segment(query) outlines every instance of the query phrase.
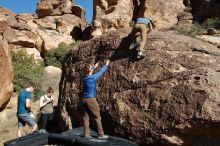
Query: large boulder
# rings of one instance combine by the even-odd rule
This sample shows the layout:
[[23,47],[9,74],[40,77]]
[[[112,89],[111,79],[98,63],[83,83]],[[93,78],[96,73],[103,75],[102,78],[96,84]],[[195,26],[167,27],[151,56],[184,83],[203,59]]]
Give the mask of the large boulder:
[[22,23],[20,22],[27,22],[27,21],[35,19],[37,17],[36,14],[32,14],[22,13],[24,14],[20,14],[16,15],[16,20],[17,18],[18,22]]
[[138,17],[147,17],[153,20],[158,29],[163,28],[169,28],[178,23],[177,15],[184,10],[185,7],[182,0],[170,0],[166,1],[160,0],[144,0],[139,2],[138,0],[114,0],[116,1],[108,0],[94,0],[94,12],[92,29],[91,36],[93,37],[98,36],[106,32],[120,28],[123,28],[128,26],[130,21],[137,18]]
[[35,48],[24,48],[28,55],[33,55],[34,59],[36,60],[43,61],[43,58],[41,56],[41,52],[38,52],[40,51]]
[[36,14],[18,14],[20,15],[16,15],[16,19],[17,19],[19,23],[27,23],[25,24],[29,26],[29,28],[34,29],[39,29],[40,27],[34,22],[35,18],[36,20],[37,18]]
[[64,35],[68,35],[72,36],[73,39],[76,40],[80,39],[82,34],[81,34],[84,29],[86,26],[86,21],[84,21],[78,17],[73,15],[67,14],[63,15],[61,16],[63,17],[57,17],[57,24],[56,22],[57,26],[57,31],[62,34]]
[[46,16],[52,16],[66,14],[71,14],[72,12],[72,8],[73,4],[72,0],[40,0],[40,1],[37,5],[37,7],[36,12],[39,18],[42,18]]
[[160,0],[142,0],[139,7],[138,17],[147,17],[152,19],[157,27],[160,28],[169,28],[176,24],[178,21],[177,17],[179,13],[183,11],[185,8],[184,3],[183,5],[183,0],[170,0],[166,1]]
[[8,41],[9,43],[12,39],[16,39],[18,35],[15,30],[10,27],[7,27],[4,32],[3,35],[3,39]]
[[24,36],[18,36],[17,38],[10,40],[10,42],[9,43],[21,46],[26,47],[32,48],[35,47],[35,42],[34,41],[29,39],[28,37]]
[[4,31],[3,35],[3,39],[8,41],[9,44],[13,44],[18,46],[19,48],[20,46],[25,47],[33,48],[35,47],[38,40],[36,35],[37,34],[31,31],[27,31],[25,30],[21,31],[14,29],[13,29],[10,27],[9,27]]
[[8,23],[7,25],[7,21],[4,15],[0,14],[0,34],[4,34],[2,33],[7,29]]
[[[43,92],[46,92],[48,88],[48,87],[52,87],[54,90],[54,97],[56,97],[56,99],[58,98],[59,94],[59,84],[61,76],[62,71],[60,70],[62,69],[52,66],[48,66],[44,68],[42,82],[42,88]],[[55,100],[56,101],[57,103],[57,100]]]
[[33,28],[32,27],[32,32],[35,32],[38,36],[37,38],[38,42],[35,41],[36,48],[42,52],[40,53],[44,53],[44,51],[54,48],[58,47],[58,43],[65,42],[66,44],[70,44],[76,40],[81,39],[81,34],[82,32],[85,28],[87,24],[86,21],[81,19],[81,18],[71,14],[64,14],[60,16],[46,16],[43,18],[37,19],[33,19],[33,23],[37,25],[37,27]]
[[73,3],[72,0],[63,0],[63,5],[62,10],[63,14],[71,14],[72,12]]
[[178,17],[178,26],[184,27],[185,26],[191,26],[193,22],[193,17],[192,13],[188,12],[183,12],[179,13],[177,17]]
[[[16,15],[9,10],[0,7],[0,38],[7,41],[10,49],[25,48],[29,50],[30,54],[35,54],[36,58],[40,58],[40,54],[44,54],[48,50],[53,48],[57,48],[59,43],[63,42],[69,44],[77,40],[82,38],[82,33],[85,28],[87,24],[85,17],[85,11],[80,7],[74,7],[72,0],[41,0],[37,7],[37,14],[22,14]],[[74,11],[76,15],[72,14]],[[78,12],[77,14],[76,9]]]
[[57,48],[60,43],[65,42],[66,44],[70,44],[75,40],[73,40],[71,35],[60,35],[60,33],[55,30],[41,29],[43,30],[39,29],[36,29],[38,30],[35,30],[38,35],[40,36],[43,41],[43,43],[41,49],[41,53],[45,53],[44,52],[54,48]]
[[84,22],[86,22],[85,11],[86,10],[82,7],[77,5],[75,5],[72,7],[72,11],[73,15],[77,16]]
[[203,17],[201,18],[214,17],[219,17],[220,19],[220,4],[218,0],[191,0],[191,5],[193,14],[200,18]]
[[50,20],[43,18],[45,19],[35,19],[32,21],[38,25],[40,29],[51,29],[55,30],[56,28],[56,24],[53,20],[52,23]]
[[37,7],[36,12],[39,18],[40,18],[51,15],[53,11],[53,7],[51,3],[51,2],[45,0],[41,0],[40,3],[37,4]]
[[0,81],[1,86],[0,91],[0,111],[4,109],[9,101],[13,91],[13,87],[12,83],[13,75],[11,58],[10,57],[8,45],[6,41],[4,41],[0,40],[0,74],[1,72]]
[[220,46],[220,35],[202,35],[197,37],[199,38],[214,45]]
[[36,31],[32,30],[33,31],[25,31],[23,32],[25,36],[27,36],[30,40],[34,41],[35,45],[35,47],[37,50],[35,51],[43,52],[44,50],[44,42],[41,36],[39,35],[38,34]]
[[93,13],[94,11],[93,18],[93,23],[92,27],[91,36],[94,37],[101,35],[104,33],[120,28],[128,27],[129,25],[130,20],[131,22],[133,11],[133,1],[131,0],[113,0],[115,1],[109,0],[94,0],[94,4],[93,5],[94,8]]
[[8,26],[15,25],[13,24],[17,23],[17,20],[15,18],[16,15],[14,13],[7,9],[0,7],[0,34],[2,35],[5,30],[6,30]]
[[81,117],[78,108],[78,104],[80,92],[80,79],[83,75],[83,68],[86,63],[95,63],[95,61],[100,60],[100,67],[96,70],[99,70],[104,64],[103,58],[111,58],[111,63],[106,72],[97,82],[97,97],[100,107],[104,128],[107,134],[120,136],[128,138],[142,145],[153,144],[158,145],[162,142],[168,145],[191,145],[195,146],[208,145],[211,143],[216,146],[220,145],[219,138],[220,110],[219,106],[220,102],[220,50],[212,45],[190,37],[182,35],[172,31],[165,32],[153,32],[149,34],[147,43],[145,47],[147,57],[141,60],[136,60],[135,50],[129,49],[130,44],[127,38],[125,38],[130,30],[117,30],[94,39],[85,42],[73,48],[65,57],[60,84],[60,95],[59,99],[60,119],[61,124],[65,128],[72,127],[66,124],[70,116],[73,119],[72,124],[76,121],[81,122]]
[[16,17],[15,19],[16,14],[15,14],[9,10],[5,8],[1,7],[0,8],[0,16],[3,17],[1,16],[5,17],[6,20],[8,25],[10,25],[10,26],[17,22]]
[[40,49],[40,47],[36,47],[43,52],[49,50],[53,48],[57,48],[59,43],[66,42],[64,43],[69,44],[80,38],[82,31],[85,27],[86,25],[87,24],[78,17],[70,14],[65,14],[61,16],[48,16],[42,19],[35,19],[34,22],[41,28],[37,29],[34,29],[34,33],[35,31],[38,36],[41,36],[37,39],[43,41],[43,45]]

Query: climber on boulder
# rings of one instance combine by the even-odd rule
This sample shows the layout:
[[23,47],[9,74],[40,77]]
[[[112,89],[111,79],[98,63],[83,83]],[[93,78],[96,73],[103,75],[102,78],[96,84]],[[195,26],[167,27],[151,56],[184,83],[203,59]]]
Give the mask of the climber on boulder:
[[146,43],[147,39],[147,33],[148,33],[153,29],[152,25],[152,21],[148,18],[140,17],[135,20],[135,23],[131,32],[128,36],[132,41],[136,43],[136,39],[137,35],[136,35],[139,31],[141,38],[141,40],[138,45],[137,50],[137,59],[141,59],[145,57],[145,54],[143,53],[144,47]]

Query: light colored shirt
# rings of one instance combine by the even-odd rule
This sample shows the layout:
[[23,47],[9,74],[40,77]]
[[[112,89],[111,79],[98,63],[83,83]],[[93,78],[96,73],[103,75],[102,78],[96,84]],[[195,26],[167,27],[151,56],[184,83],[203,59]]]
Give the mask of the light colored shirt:
[[142,23],[146,25],[146,26],[150,23],[150,19],[146,18],[137,18],[135,22],[138,23]]

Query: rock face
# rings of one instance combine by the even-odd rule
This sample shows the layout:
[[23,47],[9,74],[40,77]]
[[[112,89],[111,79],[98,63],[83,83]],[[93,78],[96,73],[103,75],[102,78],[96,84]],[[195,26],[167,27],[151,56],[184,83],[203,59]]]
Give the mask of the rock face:
[[[63,42],[67,44],[73,43],[75,41],[79,38],[83,30],[87,24],[84,15],[85,14],[82,10],[77,16],[72,13],[73,5],[72,0],[54,0],[48,1],[41,0],[41,2],[38,6],[37,12],[38,16],[35,14],[21,14],[17,15],[8,10],[4,8],[0,7],[0,50],[0,68],[1,74],[0,81],[1,85],[0,94],[0,107],[2,110],[5,106],[7,101],[9,101],[12,90],[12,68],[8,51],[13,50],[18,50],[22,49],[26,50],[28,54],[33,55],[36,60],[42,60],[42,55],[48,50],[58,47],[59,43]],[[52,13],[49,13],[51,8]],[[55,15],[57,16],[50,16]]]
[[120,28],[127,27],[129,26],[129,22],[131,21],[132,17],[133,1],[131,0],[114,0],[116,1],[108,0],[94,0],[93,6],[94,8],[93,13],[94,11],[93,18],[93,25],[91,35],[93,37],[98,36],[106,32]]
[[86,22],[85,11],[85,9],[83,7],[79,6],[75,5],[77,6],[73,6],[72,9],[72,13],[76,16],[77,16],[84,22]]
[[49,86],[53,88],[54,90],[54,97],[58,97],[59,93],[59,85],[61,74],[61,69],[53,66],[48,66],[44,68],[43,76],[42,89],[45,93],[46,92]]
[[98,36],[104,33],[115,29],[122,28],[129,26],[129,22],[133,19],[135,19],[138,17],[148,17],[152,19],[157,27],[160,28],[169,28],[178,22],[177,15],[184,10],[185,7],[182,0],[171,0],[167,1],[159,0],[144,0],[139,2],[139,0],[114,0],[116,1],[108,0],[94,0],[94,6],[93,4],[94,10],[93,25],[91,35],[93,37]]
[[[67,44],[69,44],[80,38],[81,33],[87,24],[84,15],[83,11],[78,15],[73,15],[72,12],[73,7],[72,1],[66,1],[68,0],[62,1],[58,0],[50,1],[46,1],[42,0],[41,3],[45,3],[50,4],[55,8],[58,4],[64,6],[65,4],[65,9],[55,9],[60,12],[60,15],[50,16],[54,14],[43,15],[38,17],[36,14],[25,14],[15,15],[10,11],[4,8],[0,8],[1,13],[0,18],[0,33],[5,41],[7,40],[10,49],[24,48],[30,50],[37,49],[31,52],[36,52],[35,55],[42,54],[46,51],[58,47],[58,43],[64,42]],[[39,4],[40,6],[45,7],[48,5]],[[42,12],[38,8],[37,11]],[[70,10],[70,12],[67,11]],[[38,18],[42,17],[44,18]]]
[[140,8],[138,13],[138,17],[148,17],[152,19],[155,23],[155,25],[159,28],[169,28],[176,24],[178,22],[177,15],[184,10],[185,6],[183,4],[183,0],[170,0],[166,1],[160,0],[142,0],[140,4]]
[[81,121],[78,110],[78,104],[80,92],[80,79],[83,75],[82,71],[85,64],[89,63],[91,64],[100,59],[100,67],[96,70],[99,70],[104,63],[103,58],[110,58],[111,62],[107,71],[97,82],[97,97],[100,106],[104,128],[107,134],[120,136],[128,138],[136,142],[141,145],[153,144],[158,145],[161,143],[171,145],[199,146],[204,145],[210,145],[215,146],[220,145],[219,138],[220,110],[219,106],[220,102],[220,50],[210,44],[185,36],[179,35],[175,32],[170,31],[166,32],[153,32],[149,35],[147,44],[145,46],[147,57],[142,60],[136,61],[134,50],[129,49],[130,44],[127,38],[124,38],[130,30],[123,29],[108,33],[99,38],[92,39],[81,44],[77,47],[72,49],[66,56],[60,84],[60,90],[59,105],[62,128],[67,128],[72,126],[68,125],[70,117],[73,119],[72,123]]
[[36,12],[39,18],[41,18],[47,16],[52,16],[66,14],[71,14],[72,12],[72,8],[73,4],[72,0],[41,0],[37,5],[37,7]]
[[0,111],[3,110],[9,101],[13,91],[13,87],[12,82],[13,76],[12,65],[10,56],[7,42],[5,41],[0,40],[0,74],[1,72],[0,81],[1,86],[0,91]]
[[220,2],[217,0],[191,0],[191,2],[192,12],[198,17],[206,18],[209,17],[219,17],[220,19]]
[[220,46],[220,35],[202,35],[197,37],[199,38],[214,45]]
[[178,19],[178,26],[182,26],[180,27],[185,26],[191,26],[193,22],[193,17],[191,13],[189,12],[182,12],[180,13],[179,13],[177,17]]

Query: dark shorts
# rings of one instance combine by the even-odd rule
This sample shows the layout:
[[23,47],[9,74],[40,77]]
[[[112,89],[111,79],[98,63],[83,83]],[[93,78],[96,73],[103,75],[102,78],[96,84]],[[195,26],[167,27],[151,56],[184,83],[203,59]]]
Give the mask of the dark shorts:
[[31,117],[29,117],[31,116],[27,113],[23,114],[19,114],[17,115],[18,119],[18,127],[20,128],[25,126],[26,124],[26,123],[31,127],[32,127],[36,124],[35,120]]

